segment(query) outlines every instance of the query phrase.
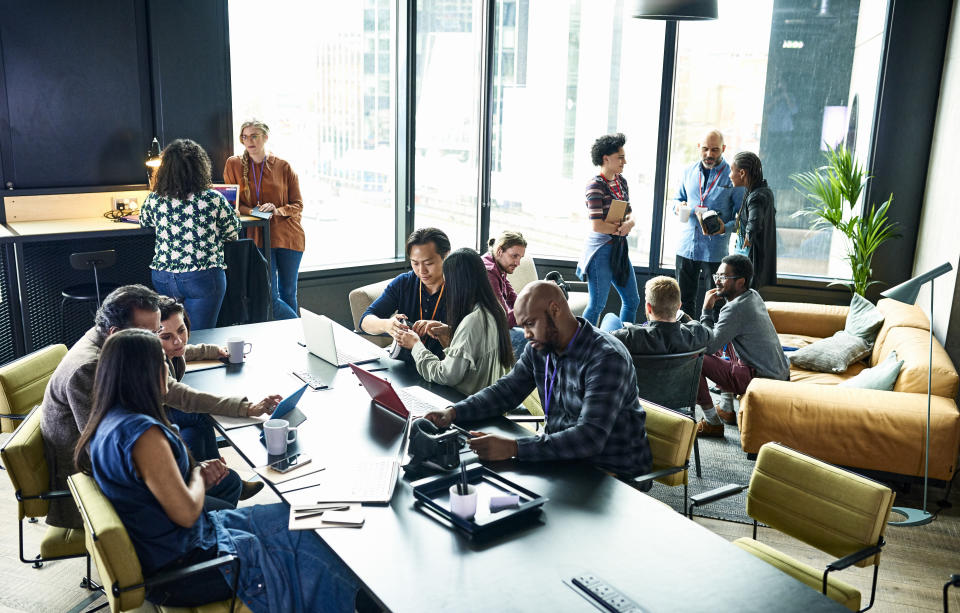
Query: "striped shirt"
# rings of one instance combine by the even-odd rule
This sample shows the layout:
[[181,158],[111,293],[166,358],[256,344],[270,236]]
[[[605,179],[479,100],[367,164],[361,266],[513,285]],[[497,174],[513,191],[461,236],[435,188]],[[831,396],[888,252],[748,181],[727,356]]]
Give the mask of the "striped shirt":
[[[586,187],[586,203],[589,220],[604,220],[610,208],[613,198],[629,202],[629,191],[626,179],[621,175],[616,175],[613,180],[608,181],[601,175],[597,175]],[[625,212],[631,212],[629,204]],[[617,196],[617,192],[622,192],[622,197]]]
[[639,405],[636,374],[633,363],[624,345],[607,333],[599,330],[579,317],[580,331],[569,350],[560,355],[537,350],[528,345],[513,370],[494,384],[454,405],[458,420],[474,420],[500,415],[518,406],[536,388],[542,399],[546,399],[546,358],[550,355],[551,375],[555,364],[557,368],[549,404],[546,408],[546,424],[544,433],[517,439],[519,459],[532,461],[584,459],[623,475],[638,475],[650,472],[652,458],[645,430],[645,412]]
[[156,228],[155,255],[149,267],[154,270],[177,273],[196,271],[214,268],[225,268],[222,242],[236,240],[241,227],[240,219],[233,207],[215,190],[207,190],[200,194],[193,194],[185,200],[149,193],[140,211],[139,219],[141,226]]

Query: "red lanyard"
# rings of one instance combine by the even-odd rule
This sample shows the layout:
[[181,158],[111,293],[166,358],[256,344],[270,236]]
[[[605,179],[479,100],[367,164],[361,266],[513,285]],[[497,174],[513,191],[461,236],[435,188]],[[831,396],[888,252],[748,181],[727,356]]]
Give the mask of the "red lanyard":
[[606,180],[606,178],[601,172],[601,177],[603,178],[611,192],[618,200],[625,201],[624,193],[620,183],[619,175],[615,175],[613,181],[613,185],[611,185],[611,182]]
[[251,160],[251,164],[253,165],[253,176],[255,180],[255,185],[257,197],[257,205],[259,206],[261,202],[260,200],[261,196],[261,187],[263,172],[265,165],[265,158],[260,164],[260,174],[258,179],[257,172],[256,163]]
[[701,205],[706,206],[704,203],[706,197],[710,192],[716,184],[721,174],[718,168],[717,173],[714,179],[710,184],[708,188],[706,193],[703,192],[703,173],[699,172],[698,183],[700,198]]
[[[423,321],[422,300],[422,293],[423,285],[421,280],[419,286],[419,300],[418,304],[419,312],[419,319]],[[441,285],[441,289],[432,313],[430,319],[433,320],[434,318],[444,291],[445,283]]]
[[[559,363],[555,363],[552,374],[549,374],[550,366],[550,354],[548,354],[546,360],[544,378],[544,389],[546,397],[544,407],[544,415],[547,416],[548,414],[555,382],[559,367]],[[579,334],[582,328],[578,326],[577,330],[566,347],[564,352],[568,351]]]

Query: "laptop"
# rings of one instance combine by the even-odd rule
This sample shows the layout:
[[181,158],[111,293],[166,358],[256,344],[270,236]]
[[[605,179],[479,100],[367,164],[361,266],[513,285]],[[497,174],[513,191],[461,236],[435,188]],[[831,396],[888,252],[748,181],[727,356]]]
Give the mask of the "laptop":
[[386,356],[384,349],[363,338],[328,318],[300,307],[300,312],[306,346],[310,353],[338,367],[344,367],[351,363],[361,363],[374,361]]
[[390,382],[351,363],[350,367],[374,402],[404,419],[421,417],[430,411],[444,409],[454,403],[417,385],[394,389]]

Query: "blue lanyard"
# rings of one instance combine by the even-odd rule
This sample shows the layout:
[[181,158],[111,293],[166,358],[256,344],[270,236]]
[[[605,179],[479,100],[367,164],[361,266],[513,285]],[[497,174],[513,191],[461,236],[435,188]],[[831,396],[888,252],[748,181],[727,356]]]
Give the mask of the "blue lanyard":
[[255,181],[255,185],[257,197],[257,206],[261,205],[260,204],[262,176],[265,164],[265,158],[264,161],[260,163],[260,174],[257,178],[257,172],[256,163],[251,161],[253,165],[253,174]]
[[[550,368],[550,354],[548,354],[546,359],[544,381],[544,388],[546,392],[546,397],[544,407],[544,417],[548,415],[554,387],[559,367],[559,363],[555,363],[552,374],[549,374]],[[577,330],[564,350],[564,352],[568,351],[578,336],[581,329],[578,324]]]

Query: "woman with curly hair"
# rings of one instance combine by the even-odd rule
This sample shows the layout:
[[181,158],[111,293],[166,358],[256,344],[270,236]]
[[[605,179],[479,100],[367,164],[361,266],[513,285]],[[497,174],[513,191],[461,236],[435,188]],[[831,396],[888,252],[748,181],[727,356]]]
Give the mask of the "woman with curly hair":
[[588,304],[583,314],[584,319],[596,326],[606,303],[611,282],[621,298],[620,320],[625,324],[634,322],[640,301],[635,274],[630,260],[626,237],[635,225],[629,204],[622,220],[615,223],[606,221],[613,199],[629,202],[629,193],[626,180],[621,174],[625,164],[624,146],[626,137],[621,133],[602,136],[597,139],[591,149],[591,161],[600,168],[600,173],[589,182],[586,189],[586,203],[590,225],[583,253],[578,263],[577,274],[582,280],[586,276],[589,293]]
[[152,283],[158,293],[172,297],[184,305],[195,330],[215,327],[226,289],[225,267],[222,243],[237,238],[241,226],[239,217],[231,205],[217,192],[211,189],[211,164],[208,155],[200,145],[190,139],[176,139],[164,149],[151,192],[141,208],[139,218],[141,226],[156,228],[155,256],[150,264]]
[[[227,160],[224,170],[225,182],[239,184],[238,207],[241,214],[248,215],[254,209],[273,214],[270,220],[271,261],[271,284],[274,319],[297,318],[297,284],[299,268],[305,246],[305,233],[301,223],[303,205],[298,178],[289,163],[266,151],[266,143],[269,138],[269,127],[260,120],[250,119],[241,124],[240,141],[244,148],[243,156],[232,156]],[[263,246],[259,229],[253,229],[251,236],[262,250]]]

